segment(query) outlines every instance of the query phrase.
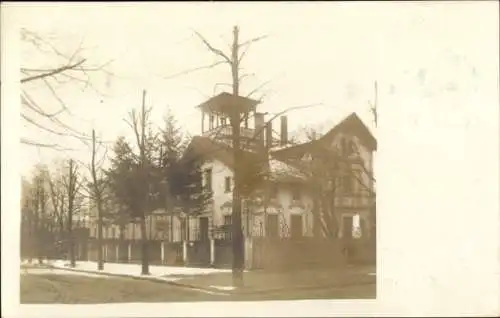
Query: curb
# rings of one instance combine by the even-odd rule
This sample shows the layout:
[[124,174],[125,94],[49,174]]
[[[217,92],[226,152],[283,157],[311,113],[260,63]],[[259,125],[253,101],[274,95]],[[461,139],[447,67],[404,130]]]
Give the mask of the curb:
[[213,294],[218,295],[230,296],[230,294],[226,293],[213,289],[182,283],[180,283],[163,279],[159,279],[153,276],[134,276],[123,274],[111,273],[103,272],[95,270],[86,270],[71,268],[54,266],[52,265],[46,265],[47,268],[50,268],[62,270],[76,272],[87,273],[111,277],[116,277],[132,279],[166,284],[178,287],[201,291]]

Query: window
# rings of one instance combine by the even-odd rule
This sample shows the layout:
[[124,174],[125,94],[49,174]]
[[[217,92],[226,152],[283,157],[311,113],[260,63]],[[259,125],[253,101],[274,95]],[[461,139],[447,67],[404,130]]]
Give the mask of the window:
[[225,177],[225,193],[231,192],[231,177]]
[[300,187],[297,185],[293,185],[291,189],[292,195],[292,200],[300,200],[301,198],[301,194]]
[[232,217],[231,215],[227,215],[225,216],[224,217],[224,225],[228,225],[232,224]]
[[221,125],[224,126],[226,125],[226,118],[225,117],[221,117],[220,121],[221,119]]
[[357,152],[357,148],[355,142],[351,140],[351,141],[348,142],[347,156],[348,155],[350,155]]
[[272,238],[278,237],[279,222],[278,221],[278,215],[272,214],[268,214],[266,220],[266,236],[269,237],[274,237]]
[[204,171],[205,177],[205,190],[209,192],[212,192],[212,169],[207,169]]
[[291,215],[291,237],[293,238],[302,237],[303,235],[303,223],[302,215]]
[[347,146],[346,139],[342,138],[340,141],[340,155],[343,156],[346,154],[346,150]]

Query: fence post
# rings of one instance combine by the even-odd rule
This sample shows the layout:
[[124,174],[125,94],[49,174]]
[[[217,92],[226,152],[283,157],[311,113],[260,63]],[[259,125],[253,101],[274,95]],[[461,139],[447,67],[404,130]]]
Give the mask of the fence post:
[[119,246],[119,242],[117,242],[116,241],[115,246],[116,262],[119,263],[120,261]]
[[246,238],[245,236],[245,266],[247,269],[251,269],[253,264],[252,238],[247,236]]
[[188,260],[187,249],[187,242],[185,239],[183,242],[183,261],[186,266]]
[[128,244],[128,260],[129,264],[131,262],[132,254],[132,248],[131,241],[129,241]]
[[215,241],[212,237],[210,240],[210,264],[213,266],[215,263]]
[[161,244],[161,263],[164,264],[165,264],[165,243],[162,239]]

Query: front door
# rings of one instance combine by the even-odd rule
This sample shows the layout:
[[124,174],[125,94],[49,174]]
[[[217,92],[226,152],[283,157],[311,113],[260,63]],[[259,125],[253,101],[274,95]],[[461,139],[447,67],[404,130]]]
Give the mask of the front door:
[[208,239],[209,226],[208,217],[200,217],[199,221],[200,223],[200,240],[205,241],[209,240]]

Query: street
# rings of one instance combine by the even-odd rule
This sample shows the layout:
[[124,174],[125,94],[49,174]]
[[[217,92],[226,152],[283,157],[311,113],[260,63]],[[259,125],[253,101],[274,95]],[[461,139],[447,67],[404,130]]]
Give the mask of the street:
[[292,288],[279,290],[264,291],[251,293],[231,293],[226,291],[212,292],[171,285],[167,283],[139,280],[131,278],[119,278],[93,274],[71,272],[58,269],[46,269],[42,268],[32,269],[21,269],[21,303],[26,304],[46,303],[83,304],[138,302],[175,302],[216,301],[250,301],[273,300],[314,299],[344,299],[349,298],[366,299],[375,297],[375,284],[369,283],[344,287],[322,286],[296,289]]

